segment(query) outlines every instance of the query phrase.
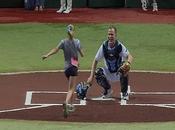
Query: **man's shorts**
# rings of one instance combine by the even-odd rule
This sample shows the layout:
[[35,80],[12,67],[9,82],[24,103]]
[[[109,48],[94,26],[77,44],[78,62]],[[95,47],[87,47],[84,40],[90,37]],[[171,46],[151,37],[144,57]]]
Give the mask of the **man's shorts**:
[[70,76],[77,76],[78,74],[78,68],[77,67],[72,65],[73,66],[71,66],[64,71],[66,72],[64,72],[66,77],[69,79]]

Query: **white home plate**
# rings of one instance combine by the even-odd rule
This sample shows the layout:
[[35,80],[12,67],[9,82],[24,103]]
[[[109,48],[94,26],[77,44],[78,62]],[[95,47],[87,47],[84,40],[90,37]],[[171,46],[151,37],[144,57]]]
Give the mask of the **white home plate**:
[[115,98],[110,97],[108,98],[100,97],[96,97],[94,98],[90,98],[90,100],[99,101],[112,101],[110,100],[115,101]]

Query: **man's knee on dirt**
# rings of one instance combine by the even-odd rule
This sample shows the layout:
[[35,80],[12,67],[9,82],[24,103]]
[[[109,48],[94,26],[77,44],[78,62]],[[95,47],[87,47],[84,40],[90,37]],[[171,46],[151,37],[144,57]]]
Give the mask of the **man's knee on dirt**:
[[111,87],[111,86],[105,76],[102,68],[97,68],[95,72],[95,77],[98,84],[99,85],[104,89],[104,93],[102,94],[106,95],[108,91]]

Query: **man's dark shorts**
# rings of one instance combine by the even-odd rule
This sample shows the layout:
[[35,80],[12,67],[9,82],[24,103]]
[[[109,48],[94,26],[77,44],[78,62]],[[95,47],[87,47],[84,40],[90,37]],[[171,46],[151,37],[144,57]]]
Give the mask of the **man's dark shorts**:
[[72,65],[73,66],[71,66],[67,69],[66,69],[64,73],[65,73],[65,76],[69,79],[70,76],[78,76],[78,68],[77,67]]

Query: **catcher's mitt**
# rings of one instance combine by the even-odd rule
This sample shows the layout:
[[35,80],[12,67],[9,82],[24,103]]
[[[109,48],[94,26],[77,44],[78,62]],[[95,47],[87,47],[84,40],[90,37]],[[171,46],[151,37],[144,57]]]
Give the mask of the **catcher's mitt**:
[[124,61],[121,65],[118,70],[118,72],[124,75],[127,75],[130,70],[131,66],[130,62],[126,61]]
[[86,97],[87,92],[90,86],[91,85],[84,81],[80,82],[76,85],[76,88],[77,98],[80,99],[84,100]]

